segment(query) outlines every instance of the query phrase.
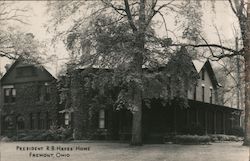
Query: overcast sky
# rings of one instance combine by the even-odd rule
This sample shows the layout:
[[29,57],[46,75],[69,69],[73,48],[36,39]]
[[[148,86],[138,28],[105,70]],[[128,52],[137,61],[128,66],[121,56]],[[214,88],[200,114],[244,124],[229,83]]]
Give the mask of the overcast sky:
[[[230,40],[232,41],[234,37],[234,33],[233,28],[238,28],[237,20],[231,11],[227,1],[215,1],[215,9],[216,13],[213,13],[211,7],[211,2],[204,1],[206,8],[204,11],[203,24],[205,36],[208,38],[208,42],[218,42],[218,38],[217,33],[214,27],[216,25],[221,34],[222,38],[226,40]],[[29,20],[29,25],[19,25],[15,27],[25,32],[29,32],[34,34],[36,38],[40,40],[49,42],[53,36],[47,32],[44,25],[48,23],[49,16],[46,11],[46,1],[22,1],[20,2],[16,2],[18,6],[22,7],[25,6],[31,7],[28,14],[30,15]],[[64,47],[62,43],[60,43],[57,48],[53,49],[51,45],[48,55],[56,54],[60,58],[66,58],[67,52]],[[60,60],[62,61],[58,61],[58,65],[52,64],[45,64],[46,68],[54,75],[60,70],[60,65],[64,64],[65,61]],[[0,70],[4,72],[4,67],[6,63],[8,63],[7,59],[0,58]],[[168,18],[168,29],[175,28],[174,23],[174,19]],[[157,29],[159,35],[164,34],[164,29]],[[155,17],[158,19],[160,17]]]

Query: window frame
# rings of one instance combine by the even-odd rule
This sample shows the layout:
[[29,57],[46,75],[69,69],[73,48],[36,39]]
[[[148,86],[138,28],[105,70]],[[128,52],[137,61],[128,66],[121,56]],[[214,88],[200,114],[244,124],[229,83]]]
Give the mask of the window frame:
[[16,102],[16,96],[17,92],[13,85],[9,85],[7,86],[3,86],[3,95],[4,99],[3,97],[4,101],[3,99],[4,104],[12,104]]
[[106,125],[105,127],[105,111],[106,110],[103,109],[99,110],[98,116],[99,114],[98,124],[98,128],[101,129],[105,129]]
[[212,105],[213,101],[213,89],[214,88],[210,87],[210,102]]
[[203,84],[202,89],[202,102],[205,102],[205,86]]
[[202,71],[201,75],[202,73],[202,80],[205,80],[205,69],[203,67],[201,73]]

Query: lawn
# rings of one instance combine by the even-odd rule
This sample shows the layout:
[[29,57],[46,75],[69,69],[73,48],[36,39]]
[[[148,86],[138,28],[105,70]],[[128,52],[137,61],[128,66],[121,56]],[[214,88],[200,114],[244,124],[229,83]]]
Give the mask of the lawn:
[[242,142],[235,142],[213,143],[210,145],[187,145],[165,144],[150,144],[144,145],[140,147],[132,147],[127,144],[123,143],[97,142],[89,142],[85,141],[86,142],[53,143],[53,142],[0,142],[1,154],[1,161],[63,161],[248,161],[249,151],[249,147],[242,146]]

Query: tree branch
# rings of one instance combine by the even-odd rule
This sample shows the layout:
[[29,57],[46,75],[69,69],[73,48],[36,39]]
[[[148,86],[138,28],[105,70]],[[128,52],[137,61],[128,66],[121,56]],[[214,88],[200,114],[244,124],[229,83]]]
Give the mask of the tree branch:
[[166,7],[172,3],[173,2],[175,1],[173,0],[172,0],[166,4],[161,5],[156,11],[155,9],[157,2],[157,0],[156,0],[154,4],[153,2],[151,9],[153,12],[152,14],[148,19],[146,23],[146,26],[148,26],[151,21],[156,14],[160,12],[160,10]]
[[235,15],[237,16],[238,13],[237,12],[232,3],[232,0],[228,0],[231,8]]
[[210,48],[208,47],[212,48],[210,47],[218,48],[231,52],[231,54],[227,54],[215,55],[213,53],[213,57],[217,58],[217,60],[219,60],[223,58],[228,57],[228,58],[233,57],[237,55],[243,55],[243,51],[242,49],[239,51],[235,51],[235,50],[221,45],[215,44],[189,44],[182,43],[178,44],[172,44],[169,46],[177,46],[192,47],[197,48],[202,47],[206,47]]
[[[103,3],[111,7],[112,8],[119,14],[123,16],[126,16],[126,14],[123,13],[122,12],[125,12],[126,13],[125,9],[124,8],[118,8],[112,4],[110,1],[109,3],[105,2],[105,0],[101,0]],[[123,11],[121,12],[121,11]]]
[[133,18],[131,14],[130,7],[128,1],[129,0],[124,0],[125,7],[125,11],[127,15],[128,21],[134,33],[135,32],[137,31],[137,29],[133,21]]

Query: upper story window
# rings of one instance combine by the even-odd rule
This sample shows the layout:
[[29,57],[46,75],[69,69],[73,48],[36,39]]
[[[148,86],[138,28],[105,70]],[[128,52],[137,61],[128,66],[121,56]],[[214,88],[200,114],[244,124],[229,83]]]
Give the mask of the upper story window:
[[45,101],[50,101],[51,97],[51,90],[50,86],[47,86],[49,85],[45,83]]
[[211,86],[210,88],[210,103],[212,103],[213,99],[213,90]]
[[44,84],[39,84],[37,87],[36,101],[40,102],[45,101],[50,101],[51,99],[51,88],[48,83],[46,83],[43,85]]
[[42,86],[40,85],[38,85],[37,88],[37,94],[36,101],[40,101],[39,102],[43,100],[42,90]]
[[205,86],[202,86],[202,101],[205,102]]
[[16,68],[16,76],[19,77],[28,77],[35,76],[36,75],[36,71],[34,67],[32,66],[23,66],[25,67],[20,67]]
[[196,85],[194,85],[193,98],[195,101],[196,99],[196,94],[197,96],[196,89]]
[[16,88],[15,90],[14,86],[10,85],[12,86],[5,86],[3,87],[4,91],[4,103],[15,103],[16,99]]
[[203,73],[201,73],[202,75],[202,80],[205,80],[205,72],[204,67],[201,72]]

